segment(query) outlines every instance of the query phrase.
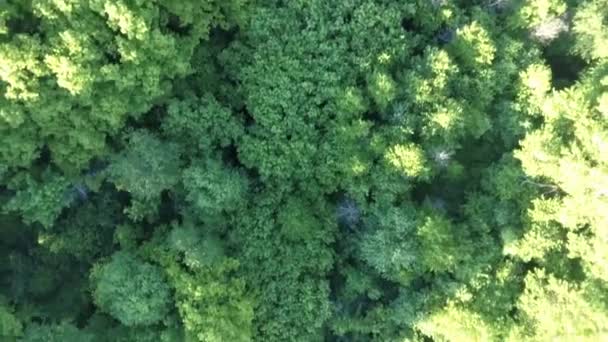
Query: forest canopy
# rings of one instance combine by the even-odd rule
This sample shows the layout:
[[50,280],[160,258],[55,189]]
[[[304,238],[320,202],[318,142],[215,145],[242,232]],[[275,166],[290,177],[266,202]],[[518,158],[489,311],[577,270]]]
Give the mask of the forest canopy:
[[608,341],[608,0],[0,0],[0,340],[10,342],[179,342],[302,341],[354,342],[457,341]]

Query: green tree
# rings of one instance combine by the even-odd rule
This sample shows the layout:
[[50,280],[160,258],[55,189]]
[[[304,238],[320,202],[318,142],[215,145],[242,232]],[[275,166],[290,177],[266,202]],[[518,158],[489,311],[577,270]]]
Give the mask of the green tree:
[[591,291],[587,288],[572,284],[539,270],[525,277],[526,288],[518,302],[518,307],[521,313],[525,318],[524,324],[518,333],[522,334],[521,338],[531,338],[537,340],[566,339],[572,339],[584,341],[591,341],[606,338],[606,325],[608,321],[606,315],[605,296],[596,297],[597,293]]
[[195,210],[203,216],[213,216],[225,211],[233,211],[242,206],[245,200],[248,187],[248,181],[244,174],[238,170],[233,168],[229,168],[214,160],[210,159],[206,161],[197,161],[191,166],[183,171],[183,182],[187,192],[186,199],[192,206]]
[[64,177],[50,170],[46,170],[39,181],[26,174],[13,180],[12,188],[13,186],[17,192],[4,207],[5,211],[11,212],[12,211],[18,212],[22,215],[24,222],[31,224],[36,222],[41,224],[44,228],[48,228],[52,227],[64,208],[65,208],[71,203],[71,199],[68,194],[68,189],[70,182]]
[[144,325],[154,324],[162,320],[170,310],[171,292],[165,276],[159,267],[140,260],[134,255],[127,252],[115,252],[107,262],[96,265],[91,274],[91,280],[93,284],[93,296],[97,306],[127,326]]
[[5,340],[9,342],[15,341],[19,337],[23,334],[23,325],[19,318],[15,316],[14,309],[7,305],[6,299],[0,297],[1,302],[0,307],[0,337]]
[[162,191],[169,190],[179,182],[180,166],[180,151],[178,145],[173,143],[165,143],[146,131],[135,131],[128,135],[126,148],[119,154],[115,155],[106,171],[109,180],[114,183],[117,189],[129,192],[132,196],[132,205],[126,211],[132,219],[139,220],[152,214],[156,214]]
[[238,276],[239,262],[235,259],[226,256],[224,243],[213,235],[205,232],[194,224],[175,225],[166,236],[164,230],[159,230],[153,242],[143,247],[143,252],[151,258],[158,261],[163,267],[169,283],[175,292],[174,298],[176,307],[179,313],[187,341],[209,342],[214,341],[250,341],[252,336],[253,302],[247,292],[244,279]]
[[171,92],[171,82],[191,74],[190,58],[201,39],[206,39],[211,29],[217,25],[227,28],[242,19],[244,2],[240,0],[226,2],[157,0],[150,2],[114,0],[99,0],[84,2],[46,0],[32,2],[28,1],[2,12],[6,15],[0,52],[5,67],[0,75],[5,90],[0,100],[3,109],[0,124],[3,146],[10,144],[13,148],[2,147],[0,155],[10,166],[28,166],[37,156],[43,146],[47,145],[53,155],[53,162],[69,172],[83,168],[92,157],[103,155],[107,152],[106,137],[115,135],[124,125],[128,117],[137,117],[151,109],[157,100]]
[[28,342],[76,342],[81,341],[86,342],[90,342],[94,341],[94,336],[86,332],[80,330],[71,323],[65,322],[53,325],[45,324],[33,324],[28,326],[21,341]]

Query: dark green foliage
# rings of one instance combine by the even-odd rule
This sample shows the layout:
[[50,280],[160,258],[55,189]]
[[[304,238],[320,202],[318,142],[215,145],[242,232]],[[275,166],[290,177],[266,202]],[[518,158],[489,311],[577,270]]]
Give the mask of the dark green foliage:
[[81,331],[72,324],[64,323],[66,322],[55,325],[45,325],[33,324],[28,326],[21,341],[26,342],[93,342],[94,340],[92,334]]
[[53,253],[71,255],[82,261],[94,262],[97,258],[111,254],[113,250],[112,242],[114,231],[121,217],[120,206],[113,198],[114,192],[108,191],[95,195],[67,211],[66,217],[59,220],[53,229],[39,233],[38,242]]
[[0,2],[0,341],[148,342],[307,341],[602,341],[608,339],[608,23],[608,0],[343,0],[225,0],[31,0]]

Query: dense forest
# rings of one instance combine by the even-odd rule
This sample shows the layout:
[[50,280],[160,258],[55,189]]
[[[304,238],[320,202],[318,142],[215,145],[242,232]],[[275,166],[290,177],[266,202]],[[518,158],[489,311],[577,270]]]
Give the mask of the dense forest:
[[0,342],[182,342],[301,341],[355,342],[456,341],[608,341],[608,0],[0,0]]

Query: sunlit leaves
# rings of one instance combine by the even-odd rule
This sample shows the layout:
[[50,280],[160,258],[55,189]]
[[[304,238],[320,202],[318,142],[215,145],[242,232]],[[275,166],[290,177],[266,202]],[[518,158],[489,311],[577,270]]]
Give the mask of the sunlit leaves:
[[433,313],[422,321],[416,324],[416,328],[420,330],[425,335],[437,340],[454,341],[490,341],[496,339],[493,335],[493,327],[486,323],[481,316],[469,310],[453,305],[450,305],[437,312]]
[[546,95],[551,89],[551,73],[550,69],[543,65],[534,64],[529,66],[528,66],[526,70],[520,73],[521,85],[519,92],[520,101],[524,102],[523,111],[532,115],[538,115],[543,105]]
[[[13,127],[21,124],[20,131],[11,133],[11,139],[2,142],[27,146],[36,140],[35,150],[46,143],[54,155],[54,162],[65,171],[74,172],[83,168],[92,157],[100,156],[106,152],[106,137],[116,135],[128,117],[136,117],[149,110],[157,99],[170,91],[169,81],[192,72],[189,62],[196,44],[208,34],[210,26],[223,19],[222,6],[206,2],[190,5],[191,10],[198,13],[197,30],[179,36],[165,30],[167,18],[163,1],[144,2],[140,1],[100,0],[82,2],[45,0],[21,5],[30,20],[36,19],[45,30],[43,35],[10,32],[0,46],[0,55],[4,65],[0,70],[0,79],[6,83],[7,88],[2,97],[7,100],[1,114],[0,129],[3,129],[2,120]],[[3,153],[10,165],[28,165],[35,159],[35,153],[31,152],[19,158]],[[170,8],[183,16],[191,16],[173,3]],[[239,7],[232,4],[224,6],[235,10]]]
[[[37,58],[42,48],[39,40],[32,37],[20,36],[15,38],[13,44],[4,44],[0,45],[0,58],[3,62],[2,68],[0,68],[0,78],[7,86],[6,91],[3,96],[9,100],[16,100],[29,101],[36,100],[39,96],[39,83],[37,78],[49,72]],[[28,77],[28,75],[32,75],[37,77]]]
[[182,225],[174,225],[168,235],[158,232],[156,244],[147,246],[146,250],[151,258],[159,262],[164,268],[168,283],[174,291],[174,302],[187,341],[213,342],[232,341],[250,341],[252,336],[253,302],[246,288],[244,279],[238,276],[239,262],[225,255],[224,244],[218,237],[204,232],[204,227],[197,226],[192,223],[186,223]]
[[19,319],[15,316],[12,308],[6,304],[6,299],[1,297],[0,298],[0,338],[7,339],[5,340],[11,341],[22,335],[23,330],[23,326]]
[[600,340],[606,337],[607,322],[606,309],[601,303],[600,298],[589,298],[591,294],[578,286],[556,278],[541,271],[536,271],[526,276],[526,289],[519,301],[518,306],[523,316],[527,318],[531,334],[526,337],[541,340],[549,340],[559,338],[564,338],[587,341]]
[[573,31],[577,38],[576,42],[574,47],[577,53],[587,60],[591,60],[604,59],[608,58],[608,47],[606,43],[608,39],[608,25],[605,23],[608,16],[608,2],[604,0],[595,0],[583,3],[576,12],[574,19]]
[[454,43],[453,52],[458,59],[460,61],[466,66],[476,68],[491,64],[495,58],[496,48],[487,31],[477,22],[472,22],[457,31],[457,37]]
[[413,144],[407,145],[396,145],[389,149],[385,157],[388,163],[398,171],[409,177],[423,179],[428,177],[429,170],[426,158],[422,150]]
[[371,77],[369,83],[368,88],[375,102],[380,108],[384,108],[394,99],[396,91],[396,85],[394,80],[388,74],[380,72],[375,72]]
[[[349,1],[39,0],[0,4],[0,203],[8,213],[0,233],[0,292],[10,297],[0,302],[0,339],[32,341],[168,342],[181,341],[395,341],[432,339],[446,341],[604,340],[608,267],[608,158],[608,79],[605,62],[606,0],[460,1]],[[102,160],[103,167],[91,166],[91,159]]]
[[241,341],[251,341],[251,325],[253,314],[252,301],[245,295],[245,284],[243,280],[232,276],[232,272],[237,269],[239,263],[231,259],[227,259],[211,268],[205,267],[191,275],[186,272],[181,272],[171,276],[171,280],[176,292],[176,305],[182,319],[187,335],[192,336],[192,340],[204,342]]

